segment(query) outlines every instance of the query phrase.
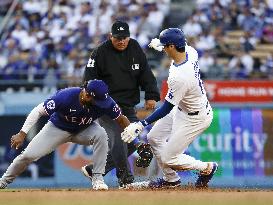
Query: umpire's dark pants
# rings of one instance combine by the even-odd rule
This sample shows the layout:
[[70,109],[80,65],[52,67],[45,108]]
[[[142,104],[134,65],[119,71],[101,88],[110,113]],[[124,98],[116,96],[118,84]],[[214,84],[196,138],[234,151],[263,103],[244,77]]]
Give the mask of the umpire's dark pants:
[[[123,142],[121,139],[121,131],[122,131],[118,124],[107,116],[104,116],[99,119],[100,124],[106,131],[108,135],[109,139],[109,151],[107,159],[107,163],[105,169],[105,174],[106,174],[114,168],[116,168],[116,170],[118,181],[120,186],[133,182],[134,178],[131,172],[129,164],[127,157],[133,153],[136,149],[136,148],[133,143],[128,144]],[[122,110],[123,115],[124,115],[128,118],[130,122],[134,122],[138,121],[134,107],[128,107],[120,106]]]

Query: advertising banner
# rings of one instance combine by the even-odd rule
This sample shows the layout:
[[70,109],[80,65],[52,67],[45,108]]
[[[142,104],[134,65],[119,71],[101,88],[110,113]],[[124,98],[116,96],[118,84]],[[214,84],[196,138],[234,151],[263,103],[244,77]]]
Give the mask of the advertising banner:
[[269,103],[273,102],[273,81],[209,81],[209,80],[204,82],[205,87],[208,96],[211,102],[220,103],[233,103],[252,102],[265,103]]
[[[85,177],[81,171],[81,167],[85,165],[93,163],[93,146],[86,146],[80,145],[73,143],[66,143],[58,147],[58,148],[55,152],[55,176],[56,184],[59,186],[82,187],[91,187],[91,180]],[[115,178],[115,173],[114,169],[112,173],[111,171],[105,178],[108,185],[117,186],[117,181]]]
[[[210,102],[215,103],[269,103],[273,103],[273,81],[225,81],[205,80],[204,85]],[[168,89],[167,82],[163,80],[161,88],[161,100],[164,100]]]
[[196,157],[204,161],[218,161],[220,170],[219,170],[218,175],[223,177],[232,176],[234,177],[239,176],[249,177],[268,176],[273,176],[273,131],[272,133],[273,125],[273,110],[247,109],[214,109],[214,119],[212,125],[199,137],[194,141],[190,148],[190,152]]

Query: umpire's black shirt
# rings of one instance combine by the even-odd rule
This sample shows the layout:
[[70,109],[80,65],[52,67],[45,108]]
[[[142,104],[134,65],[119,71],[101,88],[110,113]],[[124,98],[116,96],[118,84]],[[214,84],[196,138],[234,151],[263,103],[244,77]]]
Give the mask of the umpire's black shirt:
[[95,49],[93,51],[85,68],[84,80],[99,79],[103,80],[107,84],[109,88],[109,93],[112,98],[121,106],[125,106],[132,107],[140,102],[140,94],[139,89],[144,90],[145,92],[145,100],[152,100],[159,101],[160,97],[155,78],[149,67],[145,54],[136,40],[130,39],[128,46],[125,50],[121,51],[116,50],[113,46],[111,40],[108,40],[104,42]]

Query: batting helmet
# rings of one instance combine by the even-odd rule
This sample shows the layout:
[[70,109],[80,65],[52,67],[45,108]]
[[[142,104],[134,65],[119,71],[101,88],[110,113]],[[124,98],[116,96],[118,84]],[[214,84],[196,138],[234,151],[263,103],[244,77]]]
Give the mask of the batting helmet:
[[159,38],[160,42],[163,46],[172,44],[176,46],[177,48],[181,48],[186,46],[186,40],[184,34],[182,30],[177,28],[169,28],[164,30],[160,33]]

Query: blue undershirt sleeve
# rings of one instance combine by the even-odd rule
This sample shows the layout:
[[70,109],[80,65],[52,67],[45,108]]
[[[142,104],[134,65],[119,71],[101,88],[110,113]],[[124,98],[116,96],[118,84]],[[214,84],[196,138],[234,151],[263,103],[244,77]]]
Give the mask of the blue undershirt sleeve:
[[146,126],[162,118],[168,114],[169,114],[172,109],[175,106],[169,102],[165,100],[162,106],[154,111],[151,115],[144,120],[143,120],[140,122],[144,125],[142,126]]

